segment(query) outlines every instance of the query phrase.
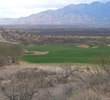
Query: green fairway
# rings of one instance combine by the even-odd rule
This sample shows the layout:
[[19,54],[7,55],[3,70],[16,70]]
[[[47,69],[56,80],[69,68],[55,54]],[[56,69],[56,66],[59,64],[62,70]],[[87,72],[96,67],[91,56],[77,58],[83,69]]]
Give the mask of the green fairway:
[[31,63],[98,63],[100,57],[105,56],[110,56],[110,47],[105,45],[99,45],[98,48],[91,48],[93,46],[91,45],[90,44],[90,48],[85,48],[78,47],[74,45],[43,45],[39,46],[31,46],[25,47],[30,51],[37,51],[48,52],[48,54],[38,55],[32,55],[29,53],[28,53],[23,56],[23,60]]

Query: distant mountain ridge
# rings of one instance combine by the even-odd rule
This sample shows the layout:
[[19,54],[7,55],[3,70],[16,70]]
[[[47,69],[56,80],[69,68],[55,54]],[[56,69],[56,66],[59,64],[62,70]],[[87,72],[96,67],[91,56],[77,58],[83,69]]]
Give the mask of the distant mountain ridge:
[[[35,14],[31,15],[27,17],[24,17],[6,21],[4,21],[4,24],[30,24],[28,25],[33,24],[31,25],[36,24],[79,24],[86,25],[91,24],[96,25],[100,24],[109,25],[110,23],[110,2],[104,3],[98,2],[94,2],[90,4],[76,4],[78,5],[72,4],[67,6],[63,8],[56,10],[49,10],[45,11]],[[1,19],[0,21],[1,23]],[[3,21],[2,22],[3,24]]]

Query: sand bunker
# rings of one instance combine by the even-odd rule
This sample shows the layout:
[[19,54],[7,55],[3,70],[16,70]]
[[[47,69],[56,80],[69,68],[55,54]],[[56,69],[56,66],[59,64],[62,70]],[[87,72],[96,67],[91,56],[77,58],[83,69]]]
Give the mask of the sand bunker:
[[76,47],[85,48],[89,48],[89,46],[87,45],[80,45]]
[[80,45],[76,47],[85,48],[98,48],[100,46],[91,46],[91,47],[88,45]]
[[49,53],[48,51],[43,52],[39,51],[32,51],[32,55],[45,55]]
[[24,53],[32,55],[45,55],[49,53],[49,51],[43,51],[45,52],[41,51],[24,51]]

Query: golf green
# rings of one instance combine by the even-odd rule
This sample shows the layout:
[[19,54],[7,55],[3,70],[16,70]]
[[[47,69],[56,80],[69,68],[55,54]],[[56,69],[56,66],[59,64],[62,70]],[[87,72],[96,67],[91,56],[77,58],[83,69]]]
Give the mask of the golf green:
[[[31,63],[97,63],[99,61],[100,57],[104,57],[105,56],[109,57],[110,55],[110,47],[106,45],[83,45],[86,47],[83,47],[79,46],[79,47],[75,45],[39,45],[41,46],[38,45],[34,46],[30,46],[26,47],[27,50],[33,52],[31,51],[38,52],[36,51],[43,53],[41,54],[32,54],[28,53],[23,56],[23,60]],[[45,52],[49,52],[47,53],[45,55]]]

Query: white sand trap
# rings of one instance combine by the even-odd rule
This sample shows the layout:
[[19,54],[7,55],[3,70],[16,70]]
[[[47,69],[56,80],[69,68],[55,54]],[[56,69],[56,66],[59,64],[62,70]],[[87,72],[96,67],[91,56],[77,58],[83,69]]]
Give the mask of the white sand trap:
[[85,48],[98,48],[100,46],[95,46],[89,47],[91,46],[84,44],[86,45],[80,45],[76,47]]
[[89,46],[87,45],[80,45],[76,47],[85,48],[89,48]]
[[30,51],[26,50],[23,52],[31,55],[45,55],[49,53],[49,51]]
[[39,51],[32,51],[32,55],[45,55],[49,53],[48,51],[43,52]]

